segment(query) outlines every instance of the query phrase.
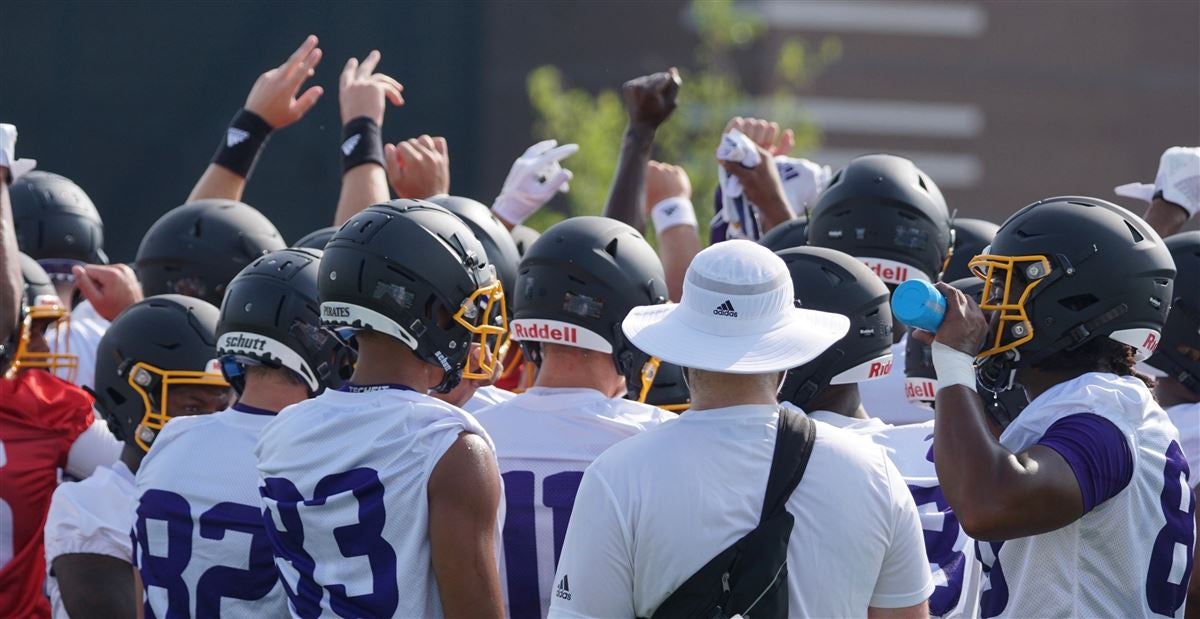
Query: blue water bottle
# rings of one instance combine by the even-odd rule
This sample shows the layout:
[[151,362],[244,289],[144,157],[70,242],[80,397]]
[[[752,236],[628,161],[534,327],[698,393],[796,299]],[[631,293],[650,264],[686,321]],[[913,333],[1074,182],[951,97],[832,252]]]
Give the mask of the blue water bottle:
[[946,301],[943,295],[930,283],[920,280],[908,280],[899,285],[892,294],[891,305],[893,315],[907,326],[935,333],[945,317]]

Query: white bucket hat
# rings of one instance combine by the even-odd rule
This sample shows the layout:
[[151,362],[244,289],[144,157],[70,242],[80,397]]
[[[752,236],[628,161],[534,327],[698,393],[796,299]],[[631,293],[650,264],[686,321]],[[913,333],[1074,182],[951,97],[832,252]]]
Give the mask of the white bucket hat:
[[686,272],[681,303],[635,307],[622,323],[623,332],[637,348],[662,360],[684,367],[734,374],[762,374],[787,370],[811,361],[844,336],[849,329],[849,319],[839,314],[796,308],[791,278],[784,262],[769,250],[751,241],[733,240],[713,245],[697,254]]

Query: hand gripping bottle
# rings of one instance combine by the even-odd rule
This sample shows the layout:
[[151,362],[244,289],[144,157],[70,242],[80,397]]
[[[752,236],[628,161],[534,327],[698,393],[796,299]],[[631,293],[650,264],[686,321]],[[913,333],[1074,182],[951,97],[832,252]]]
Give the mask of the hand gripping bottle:
[[943,321],[946,310],[946,299],[932,284],[921,280],[908,280],[899,285],[895,290],[891,299],[891,308],[894,316],[907,326],[935,333]]

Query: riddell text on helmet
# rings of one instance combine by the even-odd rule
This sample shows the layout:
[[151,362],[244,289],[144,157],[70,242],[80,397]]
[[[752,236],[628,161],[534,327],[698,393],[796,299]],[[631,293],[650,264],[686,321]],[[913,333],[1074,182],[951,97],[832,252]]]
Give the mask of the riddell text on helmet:
[[547,324],[530,323],[526,324],[513,323],[512,328],[514,336],[518,339],[539,339],[572,344],[578,343],[578,333],[576,328],[568,326],[560,327],[552,327]]

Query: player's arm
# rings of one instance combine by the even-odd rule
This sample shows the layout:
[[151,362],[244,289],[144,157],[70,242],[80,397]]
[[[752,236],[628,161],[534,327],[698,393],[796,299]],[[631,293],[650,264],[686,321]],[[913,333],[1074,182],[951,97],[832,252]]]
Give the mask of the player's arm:
[[132,617],[139,616],[136,569],[127,562],[111,556],[98,554],[80,553],[60,555],[52,561],[53,572],[57,579],[64,606],[72,619],[110,619],[116,617]]
[[774,227],[796,217],[788,203],[775,161],[773,152],[756,143],[760,160],[758,165],[752,168],[745,167],[739,162],[719,161],[720,165],[730,174],[736,177],[742,184],[746,198],[756,206],[761,217],[760,226],[764,234]]
[[470,618],[501,617],[505,614],[499,579],[495,536],[500,495],[500,478],[494,455],[484,438],[468,433],[462,433],[434,468],[428,484],[429,522],[433,566],[439,589],[445,616]]
[[620,155],[608,198],[603,211],[604,216],[619,220],[640,231],[644,229],[645,176],[657,128],[667,119],[676,107],[676,99],[681,83],[679,73],[673,66],[669,71],[657,73],[633,79],[622,85],[622,94],[629,118],[622,140]]
[[1164,237],[1174,234],[1180,230],[1190,217],[1189,212],[1179,205],[1165,200],[1160,196],[1156,196],[1152,200],[1144,216],[1145,221],[1157,232]]
[[[15,161],[16,129],[11,125],[1,125],[0,130],[0,157],[3,157],[0,164],[0,344],[7,343],[19,327],[20,305],[24,287],[18,256],[18,248],[8,186],[11,169],[6,163]],[[6,368],[0,366],[0,375]]]
[[[1056,449],[1039,444],[1019,454],[1014,454],[1001,445],[989,431],[982,401],[974,389],[975,381],[972,363],[974,352],[980,350],[988,330],[988,324],[977,304],[960,291],[944,283],[936,285],[948,300],[945,318],[934,339],[926,332],[916,332],[915,336],[931,342],[939,380],[935,403],[935,465],[941,489],[966,533],[977,540],[1005,540],[1052,531],[1078,520],[1085,512],[1084,496],[1074,470]],[[950,384],[956,376],[962,379],[956,384]]]
[[444,137],[433,137],[426,134],[394,144],[387,144],[384,148],[384,155],[387,177],[398,198],[424,199],[441,194],[448,194],[450,185],[450,169],[447,143]]
[[869,607],[867,614],[868,619],[924,619],[930,616],[927,602],[922,602],[912,606],[901,608],[883,608]]
[[67,457],[67,462],[64,470],[75,479],[86,479],[99,467],[113,464],[120,456],[124,444],[115,438],[104,420],[94,419],[91,423],[71,444]]
[[225,133],[214,157],[188,197],[188,201],[216,198],[240,201],[253,165],[261,149],[270,133],[296,122],[310,110],[324,92],[321,86],[312,86],[297,98],[300,87],[312,75],[322,56],[316,36],[310,34],[284,63],[261,74],[252,86],[245,103]]
[[646,205],[658,239],[658,250],[663,266],[670,300],[677,302],[681,299],[684,278],[687,268],[696,254],[702,249],[691,197],[692,191],[689,178],[682,167],[650,161],[646,175]]
[[355,58],[350,58],[344,68],[339,81],[339,102],[343,127],[343,140],[341,145],[343,168],[342,184],[333,225],[341,225],[355,214],[374,204],[388,202],[389,196],[388,181],[384,166],[384,155],[381,131],[385,109],[388,102],[398,107],[403,104],[402,85],[390,76],[374,72],[382,56],[377,50],[372,50],[361,63]]

